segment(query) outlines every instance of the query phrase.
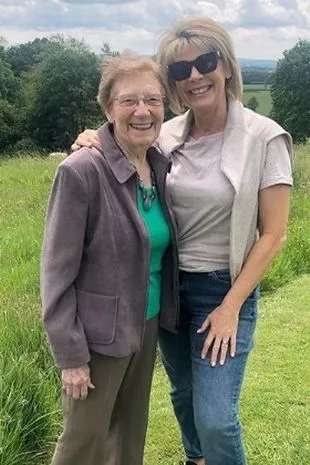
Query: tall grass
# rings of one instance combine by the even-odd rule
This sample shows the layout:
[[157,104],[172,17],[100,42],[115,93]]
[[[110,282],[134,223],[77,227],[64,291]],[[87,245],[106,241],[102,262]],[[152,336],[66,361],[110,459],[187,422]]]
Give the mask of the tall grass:
[[[60,427],[61,419],[59,400],[59,389],[58,374],[54,368],[45,339],[40,317],[39,284],[39,260],[43,229],[44,216],[48,194],[59,159],[30,158],[5,160],[0,167],[0,264],[1,268],[0,281],[0,430],[0,465],[32,465],[45,463]],[[268,272],[263,283],[263,291],[272,291],[301,273],[310,273],[310,161],[307,155],[309,146],[297,149],[295,173],[295,189],[293,197],[287,244]]]
[[0,465],[32,465],[42,462],[50,450],[49,441],[53,441],[59,429],[60,412],[58,402],[58,375],[53,366],[42,328],[40,316],[39,285],[39,260],[46,201],[53,177],[53,173],[59,160],[48,160],[27,158],[7,161],[1,165],[0,186],[0,213],[1,217],[0,230],[1,245],[0,254],[0,348],[1,352],[0,365]]
[[266,274],[262,284],[262,291],[272,291],[291,280],[295,276],[306,273],[310,273],[310,159],[309,154],[310,144],[303,146],[299,146],[297,150],[294,165],[294,188],[291,203],[290,218],[286,244],[284,248],[275,260]]

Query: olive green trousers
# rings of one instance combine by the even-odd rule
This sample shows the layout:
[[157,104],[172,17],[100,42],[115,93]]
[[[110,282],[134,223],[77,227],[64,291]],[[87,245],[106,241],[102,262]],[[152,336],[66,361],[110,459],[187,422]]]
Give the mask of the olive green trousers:
[[140,351],[127,357],[121,358],[109,357],[91,352],[90,373],[95,389],[90,391],[86,400],[75,400],[63,394],[64,424],[64,430],[58,441],[51,465],[142,465],[145,440],[148,418],[149,399],[155,358],[158,327],[158,317],[146,322],[143,346]]

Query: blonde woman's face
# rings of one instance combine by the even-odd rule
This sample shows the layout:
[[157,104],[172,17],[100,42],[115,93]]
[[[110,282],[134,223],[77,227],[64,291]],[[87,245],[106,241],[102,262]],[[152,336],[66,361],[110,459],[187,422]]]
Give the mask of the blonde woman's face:
[[[190,76],[186,79],[181,81],[176,81],[176,85],[178,93],[182,101],[188,106],[195,110],[211,111],[224,101],[226,100],[226,81],[231,75],[231,71],[225,68],[221,59],[218,59],[217,66],[215,70],[209,73],[201,74],[193,65]],[[177,57],[175,61],[194,61],[196,58],[204,53],[195,45],[188,45]]]

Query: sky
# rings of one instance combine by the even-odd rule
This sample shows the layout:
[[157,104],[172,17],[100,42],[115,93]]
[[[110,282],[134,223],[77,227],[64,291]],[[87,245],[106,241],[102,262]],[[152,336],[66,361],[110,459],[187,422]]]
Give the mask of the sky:
[[279,59],[284,51],[294,46],[299,38],[310,40],[310,0],[216,0],[212,1],[196,0],[0,0],[0,36],[4,36],[11,45],[58,33],[84,40],[98,53],[103,42],[108,42],[113,50],[121,51],[130,49],[142,54],[153,55],[161,33],[168,28],[179,19],[188,16],[206,15],[217,21],[229,31],[233,39],[238,58],[249,58]]

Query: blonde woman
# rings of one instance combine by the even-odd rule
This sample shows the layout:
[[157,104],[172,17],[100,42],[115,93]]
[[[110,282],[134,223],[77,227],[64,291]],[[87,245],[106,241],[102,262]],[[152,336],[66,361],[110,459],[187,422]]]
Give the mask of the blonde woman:
[[[174,410],[180,426],[188,465],[246,465],[246,460],[238,414],[240,394],[249,353],[253,346],[259,296],[258,285],[266,270],[284,243],[288,219],[290,188],[292,184],[291,166],[292,144],[290,135],[272,120],[257,114],[242,105],[242,84],[240,71],[230,36],[220,25],[208,18],[201,17],[182,20],[163,35],[159,44],[157,58],[162,70],[172,110],[178,114],[187,111],[164,124],[156,144],[163,153],[172,158],[172,168],[167,180],[167,189],[178,225],[178,242],[180,269],[179,279],[181,308],[178,334],[171,334],[161,329],[159,337],[162,359],[172,386],[171,395]],[[77,139],[78,145],[99,145],[94,132],[86,132]]]

